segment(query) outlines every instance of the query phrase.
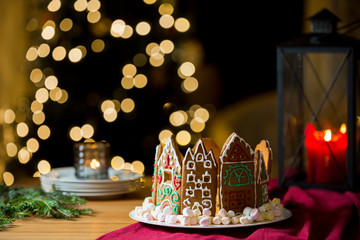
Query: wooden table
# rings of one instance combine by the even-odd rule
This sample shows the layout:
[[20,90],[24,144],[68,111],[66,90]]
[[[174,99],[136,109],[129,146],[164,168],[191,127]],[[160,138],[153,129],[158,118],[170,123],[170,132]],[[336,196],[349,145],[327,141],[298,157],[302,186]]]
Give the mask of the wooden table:
[[82,216],[70,220],[64,219],[54,219],[52,218],[42,219],[35,217],[31,217],[24,220],[17,220],[14,224],[3,231],[0,231],[0,240],[29,240],[33,239],[40,240],[65,240],[69,239],[74,240],[93,240],[107,233],[117,229],[122,228],[136,222],[129,217],[129,212],[133,210],[137,206],[141,206],[142,203],[145,197],[150,196],[151,192],[151,177],[145,177],[145,188],[136,192],[125,194],[111,200],[90,200],[80,208],[89,208],[93,210],[93,215],[87,216]]

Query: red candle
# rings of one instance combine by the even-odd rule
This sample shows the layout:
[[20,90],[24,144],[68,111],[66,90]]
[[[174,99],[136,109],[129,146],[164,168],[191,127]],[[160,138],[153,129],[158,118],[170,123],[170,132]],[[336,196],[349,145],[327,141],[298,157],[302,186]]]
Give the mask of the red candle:
[[327,130],[317,131],[313,124],[309,123],[306,128],[305,133],[305,144],[307,151],[307,181],[311,183],[324,184],[335,184],[342,183],[345,172],[347,141],[346,126],[344,123],[335,135],[332,135],[331,130]]

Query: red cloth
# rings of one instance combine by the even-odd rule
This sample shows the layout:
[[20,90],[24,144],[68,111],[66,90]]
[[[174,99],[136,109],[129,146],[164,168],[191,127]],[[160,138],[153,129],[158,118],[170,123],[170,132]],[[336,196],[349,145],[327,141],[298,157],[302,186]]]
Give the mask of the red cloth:
[[340,192],[317,189],[303,189],[293,186],[285,191],[279,187],[272,181],[269,186],[270,197],[280,197],[284,206],[292,212],[293,216],[286,220],[276,223],[266,225],[224,229],[203,229],[169,228],[150,225],[143,223],[135,223],[124,228],[113,231],[98,238],[97,240],[141,239],[152,240],[161,240],[165,239],[174,240],[190,239],[205,240],[219,239],[223,240],[238,239],[345,239],[360,239],[360,193],[348,192]]

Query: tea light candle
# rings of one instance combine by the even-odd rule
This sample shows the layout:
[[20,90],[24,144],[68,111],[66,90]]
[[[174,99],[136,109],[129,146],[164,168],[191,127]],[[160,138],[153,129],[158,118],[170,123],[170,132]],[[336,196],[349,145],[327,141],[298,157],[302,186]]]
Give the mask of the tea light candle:
[[83,143],[76,143],[74,146],[74,158],[75,174],[77,178],[82,179],[104,179],[108,178],[108,173],[110,150],[110,144],[106,142],[85,142]]
[[305,141],[307,152],[307,181],[312,183],[325,184],[332,184],[341,183],[343,179],[341,171],[345,174],[346,160],[347,141],[346,126],[345,124],[342,125],[338,133],[334,135],[331,134],[331,130],[320,131],[316,131],[315,126],[309,123],[306,129],[305,134],[306,134]]

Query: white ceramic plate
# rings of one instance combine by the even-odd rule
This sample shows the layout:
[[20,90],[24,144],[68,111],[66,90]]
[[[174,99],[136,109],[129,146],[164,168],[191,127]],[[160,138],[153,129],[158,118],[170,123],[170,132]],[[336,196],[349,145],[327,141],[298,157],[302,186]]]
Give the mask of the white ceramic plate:
[[54,168],[50,173],[40,176],[40,180],[42,188],[45,192],[51,192],[54,185],[57,190],[85,197],[110,197],[132,192],[139,190],[144,187],[143,175],[138,173],[132,172],[128,170],[124,170],[116,171],[114,170],[108,175],[117,176],[118,180],[105,179],[95,180],[79,179],[75,177],[75,171],[74,167],[64,167],[62,168]]
[[130,218],[137,221],[149,224],[160,226],[170,227],[183,228],[209,228],[213,229],[222,228],[235,228],[244,227],[257,226],[271,224],[277,222],[283,221],[291,217],[292,215],[291,211],[288,211],[290,210],[284,208],[283,211],[283,216],[281,217],[275,217],[274,220],[270,221],[256,222],[249,224],[232,224],[224,225],[222,224],[218,225],[212,224],[206,227],[199,225],[200,224],[194,225],[185,226],[178,223],[174,224],[170,224],[163,222],[155,221],[157,220],[147,221],[140,217],[135,215],[135,210],[131,211],[129,214]]
[[50,173],[42,175],[41,176],[40,178],[55,180],[57,181],[55,182],[68,183],[73,183],[86,184],[90,183],[95,184],[107,184],[105,185],[114,184],[118,184],[119,182],[123,182],[132,181],[139,178],[143,177],[143,175],[138,173],[133,172],[129,170],[109,171],[111,174],[116,176],[120,179],[116,180],[108,179],[80,179],[76,178],[75,173],[75,168],[73,167],[64,167],[60,168],[54,168]]

